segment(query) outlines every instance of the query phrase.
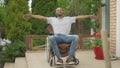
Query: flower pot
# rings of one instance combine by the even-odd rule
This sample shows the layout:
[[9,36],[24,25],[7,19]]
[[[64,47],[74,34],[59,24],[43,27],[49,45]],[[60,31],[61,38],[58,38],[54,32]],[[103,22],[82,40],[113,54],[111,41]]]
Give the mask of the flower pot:
[[95,55],[95,58],[99,60],[103,60],[104,58],[103,53],[103,49],[100,47],[93,47]]

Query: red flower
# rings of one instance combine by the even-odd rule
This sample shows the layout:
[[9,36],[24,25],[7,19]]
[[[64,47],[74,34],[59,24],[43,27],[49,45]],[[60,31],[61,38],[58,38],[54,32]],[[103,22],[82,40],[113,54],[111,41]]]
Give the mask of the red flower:
[[96,33],[98,32],[94,32],[93,35],[96,36]]
[[101,34],[100,33],[96,33],[95,37],[101,38]]
[[101,34],[96,32],[94,32],[93,35],[98,38],[101,38]]

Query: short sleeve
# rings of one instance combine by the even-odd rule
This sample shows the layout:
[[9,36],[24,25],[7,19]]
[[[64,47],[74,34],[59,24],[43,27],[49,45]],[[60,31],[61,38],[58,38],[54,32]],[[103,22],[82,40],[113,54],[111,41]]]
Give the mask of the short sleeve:
[[70,17],[70,21],[71,23],[75,23],[76,21],[76,17]]
[[47,17],[47,23],[50,24],[51,24],[52,21],[52,17]]

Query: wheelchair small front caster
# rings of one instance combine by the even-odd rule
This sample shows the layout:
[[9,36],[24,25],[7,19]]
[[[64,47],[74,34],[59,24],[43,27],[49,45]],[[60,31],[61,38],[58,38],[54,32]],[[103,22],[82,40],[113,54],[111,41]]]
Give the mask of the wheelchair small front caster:
[[50,66],[54,66],[55,64],[55,60],[52,56],[49,62],[50,64]]

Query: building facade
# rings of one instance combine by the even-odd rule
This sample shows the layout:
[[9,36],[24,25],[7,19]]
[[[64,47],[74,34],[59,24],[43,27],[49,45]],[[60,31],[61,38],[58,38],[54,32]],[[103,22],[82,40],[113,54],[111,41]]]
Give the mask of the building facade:
[[110,48],[111,54],[115,56],[120,57],[120,0],[110,0]]

